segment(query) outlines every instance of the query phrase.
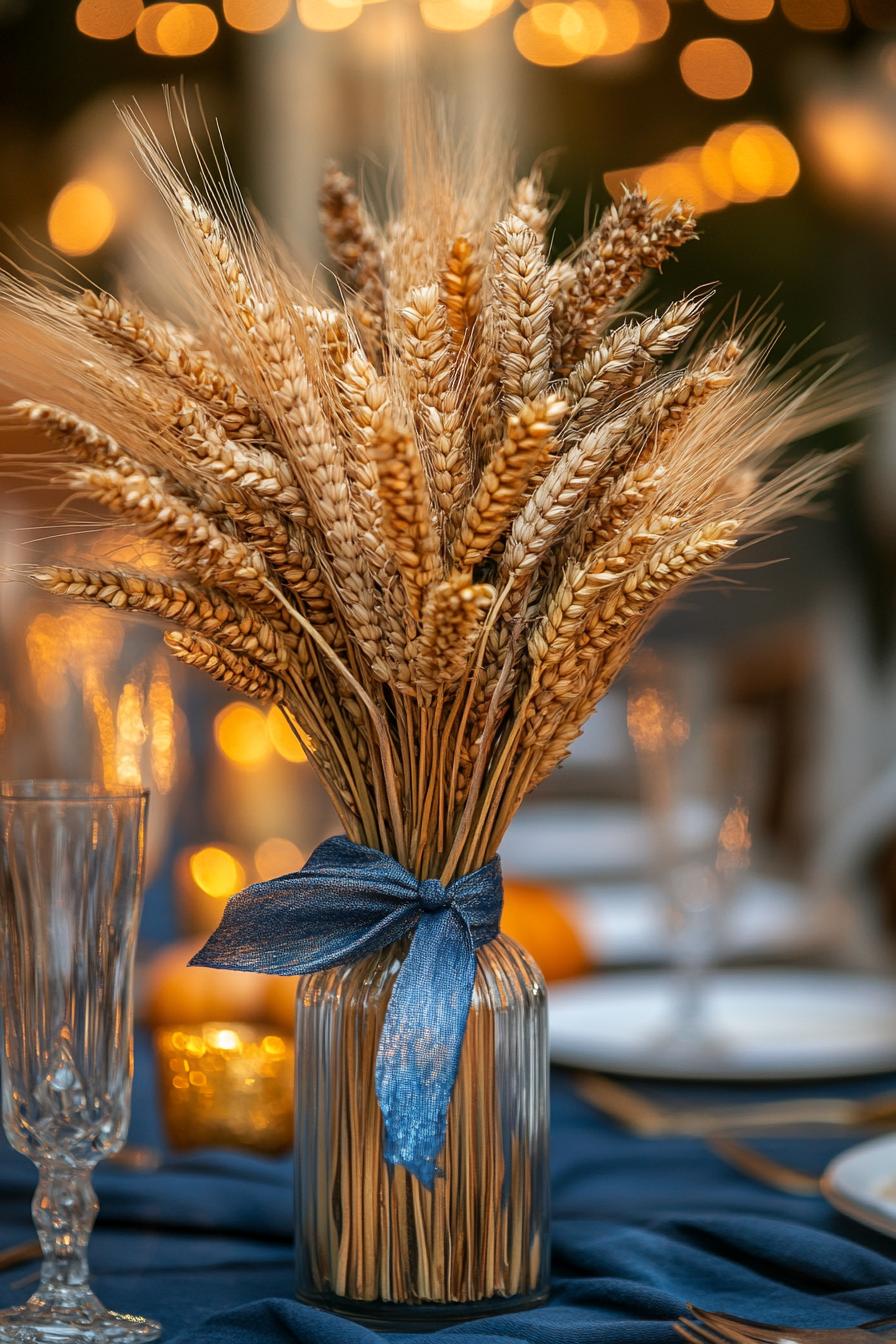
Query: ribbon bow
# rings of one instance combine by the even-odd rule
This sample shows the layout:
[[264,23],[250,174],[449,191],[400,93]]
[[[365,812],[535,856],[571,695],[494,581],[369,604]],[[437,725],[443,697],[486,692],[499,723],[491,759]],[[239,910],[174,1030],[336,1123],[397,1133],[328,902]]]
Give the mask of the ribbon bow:
[[498,858],[444,886],[436,879],[418,880],[393,858],[339,836],[326,840],[314,851],[301,871],[250,886],[229,901],[218,929],[189,964],[283,975],[303,974],[358,960],[413,931],[410,947],[394,983],[380,1038],[376,1062],[376,1092],[384,1123],[384,1156],[389,1163],[403,1165],[430,1188],[437,1173],[436,1159],[445,1141],[448,1108],[456,1076],[471,1001],[476,968],[475,950],[498,935],[502,901],[501,871]]

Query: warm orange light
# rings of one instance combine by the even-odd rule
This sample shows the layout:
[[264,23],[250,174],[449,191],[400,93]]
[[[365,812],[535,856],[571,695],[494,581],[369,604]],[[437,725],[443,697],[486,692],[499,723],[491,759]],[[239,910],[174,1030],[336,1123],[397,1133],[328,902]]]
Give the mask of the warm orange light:
[[228,760],[239,766],[250,769],[260,767],[270,756],[272,749],[265,713],[253,705],[237,702],[222,709],[217,715],[214,722],[214,736],[219,749]]
[[739,799],[736,804],[725,816],[719,831],[718,842],[717,866],[720,872],[730,872],[744,869],[749,866],[752,839],[750,831],[748,811]]
[[217,37],[219,28],[217,19],[212,9],[205,4],[181,3],[176,5],[160,18],[155,33],[157,43],[164,55],[175,57],[190,57],[200,54],[211,46]]
[[135,31],[135,37],[140,48],[147,54],[161,56],[166,54],[165,50],[160,46],[157,36],[157,29],[162,19],[172,10],[176,7],[175,0],[164,0],[164,2],[149,4],[143,11],[138,20]]
[[207,895],[215,898],[228,899],[246,885],[246,875],[243,866],[231,852],[218,846],[206,846],[191,854],[188,865],[190,876],[197,887]]
[[639,19],[639,29],[638,42],[647,43],[655,41],[663,37],[668,29],[671,18],[668,0],[638,0],[637,6]]
[[641,40],[642,30],[640,12],[635,0],[594,0],[607,31],[599,47],[592,54],[607,57],[622,54],[630,50]]
[[99,40],[116,40],[127,36],[133,32],[143,9],[142,0],[80,0],[75,15],[76,28],[85,35]]
[[255,33],[269,30],[281,22],[288,12],[290,0],[223,0],[223,17],[230,26],[244,32]]
[[848,0],[781,0],[781,9],[787,19],[796,26],[809,31],[840,31],[848,25],[850,14]]
[[138,788],[142,783],[141,757],[143,745],[147,737],[147,731],[143,713],[143,694],[134,682],[129,681],[125,685],[119,698],[116,713],[116,780],[120,784]]
[[283,711],[277,706],[273,706],[267,713],[267,729],[270,740],[276,751],[286,760],[297,763],[304,763],[307,759],[307,754],[301,742],[297,737]]
[[466,31],[477,27],[491,18],[494,12],[492,0],[420,0],[420,13],[425,25],[433,30],[451,32]]
[[253,856],[255,868],[260,881],[267,881],[282,875],[295,872],[302,868],[305,861],[305,856],[300,848],[288,839],[277,837],[269,837],[258,846]]
[[729,154],[730,169],[736,184],[749,194],[756,197],[783,196],[791,190],[798,179],[800,169],[798,156],[792,144],[780,131],[771,126],[760,124],[746,127],[733,139]]
[[834,98],[818,98],[810,103],[804,116],[804,134],[808,147],[829,184],[839,192],[881,203],[891,210],[896,202],[896,138],[889,125],[874,106],[858,99]]
[[627,709],[627,721],[630,738],[638,751],[649,753],[655,753],[669,746],[679,746],[688,740],[690,729],[687,720],[668,698],[657,689],[650,688],[630,694]]
[[748,54],[740,44],[728,38],[707,38],[695,40],[687,44],[680,54],[679,64],[682,77],[686,85],[699,96],[714,100],[729,99],[741,96],[749,87],[752,80],[752,63]]
[[175,770],[175,708],[171,685],[169,667],[166,659],[159,657],[155,663],[148,695],[150,747],[150,762],[153,782],[159,793],[165,794],[171,791]]
[[713,12],[723,18],[735,21],[752,21],[765,19],[771,14],[774,6],[774,0],[705,0],[707,7]]
[[323,32],[340,30],[348,27],[359,18],[363,8],[362,0],[297,0],[297,9],[299,17],[303,24],[310,29]]
[[83,179],[76,179],[65,185],[58,193],[51,204],[48,216],[48,231],[51,242],[59,250],[71,256],[89,255],[105,243],[112,233],[117,221],[117,212],[114,204],[106,191],[96,183]]
[[518,18],[514,26],[514,42],[519,52],[532,63],[552,67],[571,65],[582,59],[581,52],[571,45],[570,38],[580,36],[584,33],[584,22],[571,5],[560,0],[546,0]]

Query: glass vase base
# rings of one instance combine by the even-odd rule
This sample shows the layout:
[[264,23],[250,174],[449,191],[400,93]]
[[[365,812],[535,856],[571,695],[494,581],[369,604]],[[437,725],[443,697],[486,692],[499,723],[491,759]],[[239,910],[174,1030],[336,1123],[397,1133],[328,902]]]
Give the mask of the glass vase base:
[[541,1306],[548,1300],[549,1290],[546,1288],[540,1291],[511,1298],[500,1296],[479,1301],[444,1303],[406,1304],[376,1300],[366,1301],[338,1298],[334,1296],[296,1293],[298,1300],[306,1304],[358,1322],[372,1328],[395,1333],[433,1331],[466,1321],[531,1310]]
[[75,1344],[132,1344],[158,1339],[162,1328],[157,1322],[141,1317],[106,1310],[96,1299],[89,1303],[66,1306],[40,1298],[33,1298],[21,1306],[0,1311],[0,1344]]

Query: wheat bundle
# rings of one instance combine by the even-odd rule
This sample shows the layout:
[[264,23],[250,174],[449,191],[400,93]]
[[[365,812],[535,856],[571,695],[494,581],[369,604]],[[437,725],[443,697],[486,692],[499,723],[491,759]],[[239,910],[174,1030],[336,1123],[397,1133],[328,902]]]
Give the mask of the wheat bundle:
[[[350,839],[391,855],[418,877],[448,880],[489,860],[521,801],[559,762],[664,602],[731,555],[738,543],[799,506],[840,466],[837,456],[779,465],[786,445],[851,412],[865,397],[823,368],[795,373],[770,367],[768,322],[698,334],[710,293],[701,290],[647,315],[634,307],[642,282],[696,235],[692,210],[627,190],[569,256],[550,258],[551,205],[538,172],[516,182],[487,151],[461,153],[444,130],[410,135],[401,208],[377,223],[344,172],[328,169],[320,200],[337,285],[325,296],[291,267],[234,189],[201,160],[193,181],[136,116],[129,119],[137,148],[171,213],[182,248],[184,325],[120,298],[8,274],[0,283],[3,376],[19,397],[8,413],[49,435],[56,480],[152,539],[162,570],[64,564],[29,567],[32,581],[52,593],[164,621],[171,653],[241,693],[279,704],[317,769]],[[351,1030],[316,1067],[335,1069],[321,1133],[316,1185],[301,1213],[316,1289],[358,1299],[465,1300],[523,1293],[539,1282],[544,1254],[528,1144],[542,1141],[522,1130],[509,1177],[493,1164],[473,1177],[471,1157],[501,1126],[501,1095],[478,989],[449,1124],[443,1179],[433,1194],[385,1172],[373,1085],[374,1020]],[[360,1030],[365,1064],[342,1077],[339,1051],[353,1051]],[[422,1247],[453,1244],[451,1265],[431,1265]],[[472,1200],[496,1213],[484,1244]]]

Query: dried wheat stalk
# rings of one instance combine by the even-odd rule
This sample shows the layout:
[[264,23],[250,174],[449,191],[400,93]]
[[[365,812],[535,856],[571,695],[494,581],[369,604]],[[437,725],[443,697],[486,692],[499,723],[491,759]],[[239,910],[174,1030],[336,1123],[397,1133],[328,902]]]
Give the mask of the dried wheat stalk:
[[[350,837],[390,853],[417,875],[448,880],[492,857],[520,801],[561,759],[664,601],[732,552],[735,543],[800,505],[838,464],[829,458],[776,467],[785,446],[855,410],[865,393],[820,373],[770,369],[762,329],[702,345],[696,335],[707,294],[688,296],[649,317],[615,318],[645,277],[694,235],[694,216],[683,202],[664,209],[635,189],[605,211],[593,232],[569,259],[549,259],[550,208],[539,173],[496,189],[500,166],[464,184],[452,147],[433,134],[425,153],[411,153],[406,212],[382,227],[368,214],[350,178],[329,169],[321,199],[322,220],[341,284],[325,299],[283,267],[228,182],[208,194],[176,168],[141,124],[131,122],[139,150],[173,215],[192,280],[190,333],[105,294],[70,295],[44,283],[0,279],[0,352],[5,380],[19,398],[10,414],[51,434],[69,487],[168,542],[174,571],[166,575],[58,564],[34,570],[33,580],[50,592],[165,621],[173,654],[248,695],[277,700],[298,727]],[[493,1260],[503,1243],[470,1228],[444,1280],[437,1255],[421,1258],[375,1263],[360,1219],[430,1218],[397,1174],[381,1208],[347,1216],[340,1245],[331,1223],[310,1229],[320,1271],[357,1296],[415,1295],[425,1301],[502,1292]],[[364,1170],[381,1171],[376,1151],[364,1151]],[[448,1159],[470,1180],[461,1147]],[[364,1183],[345,1200],[372,1198]],[[464,1199],[446,1185],[462,1219]]]

